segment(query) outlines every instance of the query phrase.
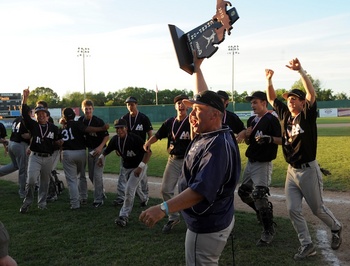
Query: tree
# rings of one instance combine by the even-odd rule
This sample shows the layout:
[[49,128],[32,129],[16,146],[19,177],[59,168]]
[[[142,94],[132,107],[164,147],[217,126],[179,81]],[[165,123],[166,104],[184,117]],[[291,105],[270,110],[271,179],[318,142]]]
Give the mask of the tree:
[[78,92],[72,92],[74,93],[66,94],[63,98],[61,103],[61,107],[79,107],[81,106],[81,102],[84,100],[84,96],[82,93]]
[[[249,95],[247,91],[242,92],[244,93],[238,94],[238,92],[236,91],[234,91],[234,99],[235,103],[245,103],[247,102],[245,98]],[[232,93],[227,92],[231,97],[230,101],[232,101]]]
[[[174,89],[172,90],[166,89],[158,92],[158,104],[173,104],[173,99],[177,96],[181,94],[185,94],[186,95],[190,98],[193,97],[193,91],[189,92],[186,90],[182,90]],[[152,104],[156,104],[155,97],[156,94],[154,90],[153,95],[154,103]]]
[[50,108],[54,108],[59,107],[60,99],[58,95],[52,89],[43,87],[37,87],[35,90],[31,91],[29,96],[28,98],[28,102],[27,102],[29,106],[36,106],[36,102],[40,100],[47,102],[47,103]]
[[[321,87],[321,83],[319,79],[314,80],[311,75],[307,74],[307,75],[312,83],[316,93],[316,100],[319,101],[330,101],[334,100],[334,96],[332,96],[332,92],[333,93],[331,89],[322,89]],[[305,91],[305,89],[302,83],[302,80],[300,79],[293,84],[292,89],[293,89],[297,88],[302,90]]]
[[86,98],[92,100],[95,106],[104,106],[106,101],[106,97],[104,92],[100,92],[96,94],[93,94],[91,91],[89,94],[88,92]]
[[350,96],[349,98],[346,93],[342,92],[341,93],[337,93],[334,97],[334,100],[350,100]]

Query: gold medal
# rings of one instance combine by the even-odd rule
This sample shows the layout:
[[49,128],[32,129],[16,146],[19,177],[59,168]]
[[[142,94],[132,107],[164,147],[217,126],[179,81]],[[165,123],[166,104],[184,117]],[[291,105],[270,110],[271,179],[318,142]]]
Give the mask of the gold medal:
[[288,140],[289,144],[290,143],[292,142],[292,138],[290,137]]

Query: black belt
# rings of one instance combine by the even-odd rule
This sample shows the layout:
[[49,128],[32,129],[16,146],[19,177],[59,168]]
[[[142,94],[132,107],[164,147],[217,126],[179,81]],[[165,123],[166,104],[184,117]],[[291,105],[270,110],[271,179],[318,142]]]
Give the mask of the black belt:
[[305,163],[301,164],[291,163],[290,165],[294,168],[298,169],[302,169],[310,167],[309,163]]
[[184,159],[184,156],[182,155],[172,155],[174,154],[170,155],[171,158],[178,159]]
[[44,157],[49,157],[52,155],[48,153],[42,153],[34,152],[33,154],[37,156]]

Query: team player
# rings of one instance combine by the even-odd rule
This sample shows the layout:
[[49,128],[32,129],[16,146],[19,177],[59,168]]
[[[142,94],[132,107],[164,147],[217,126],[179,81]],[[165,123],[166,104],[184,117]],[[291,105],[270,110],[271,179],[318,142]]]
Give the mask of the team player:
[[62,140],[64,141],[62,145],[62,159],[63,167],[68,186],[70,198],[71,209],[76,209],[80,208],[80,198],[79,194],[78,181],[77,177],[81,175],[81,172],[85,172],[86,158],[86,149],[84,135],[86,132],[90,133],[106,131],[109,127],[108,124],[101,127],[97,127],[87,126],[80,121],[74,121],[75,113],[73,109],[69,108],[65,108],[62,113],[63,117],[66,122],[61,134],[62,134]]
[[[11,158],[11,163],[8,164],[0,168],[0,176],[6,175],[18,170],[19,197],[23,199],[25,196],[25,190],[27,175],[27,171],[28,159],[27,150],[30,140],[28,136],[29,132],[25,126],[23,122],[23,117],[19,115],[12,123],[11,133],[10,140],[8,146],[8,152]],[[27,113],[31,114],[31,109],[29,109]]]
[[299,60],[296,58],[291,60],[287,66],[290,69],[299,72],[306,93],[299,89],[294,89],[289,92],[283,94],[283,98],[288,102],[286,104],[277,99],[272,83],[272,78],[274,71],[269,69],[265,70],[267,82],[267,96],[268,100],[277,113],[282,126],[282,147],[285,160],[289,164],[286,177],[285,188],[287,207],[291,221],[298,235],[299,241],[301,245],[298,251],[294,256],[294,260],[299,260],[316,254],[316,250],[311,238],[306,221],[302,213],[302,199],[304,198],[314,214],[320,219],[330,228],[332,235],[331,248],[335,250],[340,247],[342,240],[341,232],[343,227],[333,214],[324,204],[322,192],[323,188],[322,174],[318,163],[316,159],[317,143],[317,127],[316,123],[317,115],[317,107],[315,90],[309,77],[303,69]]
[[245,141],[248,146],[245,154],[248,159],[243,175],[243,179],[237,193],[244,202],[256,211],[257,215],[263,226],[263,231],[260,239],[257,243],[258,246],[268,244],[270,244],[273,239],[275,232],[273,218],[273,208],[272,204],[268,199],[270,182],[273,168],[272,160],[276,159],[278,147],[277,143],[281,144],[281,129],[278,119],[266,109],[268,105],[266,94],[260,91],[256,91],[245,99],[251,103],[251,107],[255,115],[250,117],[247,121],[247,127]]
[[[183,100],[189,97],[185,95],[177,95],[174,99],[175,108],[177,112],[177,116],[169,118],[164,122],[155,135],[154,135],[145,143],[144,148],[148,152],[150,149],[152,144],[161,139],[167,138],[167,149],[169,154],[167,163],[163,175],[161,191],[164,202],[174,197],[176,186],[180,177],[185,153],[191,139],[190,130],[190,126],[187,112],[188,108],[183,104]],[[169,233],[175,225],[180,222],[180,212],[176,212],[169,215],[167,224],[165,224],[162,230],[163,233]]]
[[[151,137],[153,133],[153,129],[152,125],[148,116],[138,110],[137,105],[138,107],[138,102],[136,98],[130,95],[125,101],[127,108],[129,112],[123,116],[121,118],[127,121],[127,125],[128,131],[140,136],[144,142]],[[118,179],[117,190],[117,199],[113,202],[116,204],[122,204],[124,201],[124,192],[126,184],[126,178],[125,173],[121,172]],[[141,200],[141,207],[142,206],[146,206],[148,201],[149,194],[148,190],[148,180],[147,171],[146,171],[140,183],[143,194],[145,194],[147,198],[146,202]],[[137,193],[137,194],[140,199],[143,197]],[[123,163],[121,161],[121,166]]]
[[117,135],[113,136],[109,142],[107,147],[99,157],[98,163],[102,168],[105,157],[114,150],[116,151],[118,155],[122,157],[123,165],[121,171],[125,172],[126,179],[127,181],[125,189],[125,199],[122,208],[120,209],[119,216],[114,222],[119,226],[124,227],[128,224],[128,219],[133,207],[136,190],[139,190],[138,193],[143,201],[147,201],[147,196],[142,193],[139,184],[143,177],[147,169],[147,164],[151,156],[151,151],[146,152],[143,148],[144,142],[139,136],[133,133],[128,133],[127,124],[126,120],[122,119],[114,121],[114,125]]
[[[104,190],[103,179],[103,167],[99,167],[97,163],[99,155],[102,154],[104,148],[106,144],[109,139],[109,134],[107,130],[95,133],[89,133],[85,135],[86,139],[86,145],[88,149],[88,170],[89,178],[93,184],[94,188],[94,199],[93,206],[97,208],[103,205],[105,196]],[[94,106],[93,101],[86,99],[82,103],[82,108],[84,115],[79,118],[79,121],[82,121],[86,126],[97,127],[101,127],[105,124],[103,120],[94,115],[93,116]],[[79,185],[81,194],[81,204],[87,204],[87,184],[84,172],[80,177],[79,181]]]
[[[60,149],[61,147],[57,145],[54,145],[54,151],[52,155],[52,168],[50,176],[49,190],[47,198],[48,203],[49,202],[53,202],[58,199],[57,191],[56,190],[55,177],[57,165],[60,158]],[[48,109],[48,105],[46,101],[40,100],[36,102],[36,107],[44,107],[47,111]],[[48,122],[55,124],[53,119],[50,115],[50,113],[48,113]],[[60,129],[59,127],[59,131],[60,133]]]
[[36,121],[32,119],[28,112],[29,108],[27,101],[29,94],[29,89],[25,89],[23,93],[22,110],[22,114],[25,125],[31,133],[32,138],[30,144],[31,153],[29,157],[28,165],[26,191],[26,196],[20,209],[20,213],[26,213],[33,201],[34,197],[35,184],[39,175],[38,204],[38,209],[46,209],[46,202],[52,164],[52,159],[51,157],[54,151],[54,143],[61,145],[58,134],[58,127],[53,124],[48,122],[48,111],[42,107],[36,107],[35,110]]
[[200,68],[201,61],[194,56],[194,70],[197,86],[196,90],[200,93],[194,96],[194,100],[183,100],[186,106],[194,108],[189,115],[195,136],[190,145],[185,156],[179,188],[180,193],[168,201],[164,201],[161,205],[154,206],[142,212],[139,218],[142,222],[151,227],[165,216],[181,210],[188,229],[186,233],[185,247],[186,265],[218,265],[220,256],[234,225],[234,191],[240,175],[241,165],[239,152],[236,140],[232,136],[230,130],[227,126],[222,126],[222,118],[225,107],[217,93],[208,90]]
[[227,109],[229,102],[229,97],[227,93],[224,91],[220,90],[216,92],[221,98],[223,102],[225,107],[225,111],[224,111],[222,123],[229,126],[235,135],[238,142],[243,142],[245,139],[245,129],[246,129],[243,122],[242,121],[238,116],[238,115],[233,112],[228,111]]
[[8,144],[8,140],[6,140],[7,132],[5,125],[2,123],[0,123],[0,143],[2,143],[5,149],[5,152],[7,152]]

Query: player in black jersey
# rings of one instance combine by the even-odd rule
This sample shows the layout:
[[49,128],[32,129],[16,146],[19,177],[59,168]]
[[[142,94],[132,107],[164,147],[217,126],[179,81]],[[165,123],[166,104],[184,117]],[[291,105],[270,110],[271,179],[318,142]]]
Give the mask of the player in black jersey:
[[64,141],[62,147],[62,159],[63,167],[69,190],[71,209],[76,209],[80,208],[80,198],[78,184],[78,174],[80,177],[81,172],[85,172],[86,158],[86,150],[84,134],[87,133],[93,133],[107,131],[109,127],[108,123],[101,127],[97,127],[87,126],[81,121],[74,121],[75,115],[73,109],[69,108],[65,108],[62,113],[63,116],[66,122],[61,134],[62,134],[62,140]]
[[[138,103],[136,98],[130,95],[125,101],[127,108],[129,112],[123,116],[121,118],[127,121],[127,125],[128,131],[138,135],[145,141],[151,137],[153,133],[153,128],[149,118],[143,113],[139,111],[137,107]],[[118,179],[117,192],[117,198],[114,202],[117,204],[122,204],[124,200],[124,193],[126,182],[126,178],[124,173],[121,171]],[[147,201],[141,202],[141,206],[146,206],[148,201],[148,180],[147,171],[146,171],[140,183],[141,188],[143,193],[147,196]],[[137,194],[141,200],[142,195]],[[123,163],[121,161],[121,166]]]
[[241,185],[238,190],[238,194],[242,200],[244,202],[256,211],[259,220],[263,226],[263,231],[261,235],[261,239],[257,242],[258,246],[271,243],[275,234],[273,218],[273,208],[272,203],[268,200],[269,188],[273,167],[272,160],[276,159],[278,146],[281,142],[281,128],[278,120],[267,108],[268,104],[266,94],[260,91],[256,91],[245,99],[251,103],[251,107],[255,115],[250,117],[247,122],[247,127],[245,141],[248,146],[245,154],[248,159],[243,175],[243,179]]
[[[97,163],[99,155],[102,154],[104,148],[106,144],[109,139],[109,134],[107,130],[101,132],[85,134],[86,141],[86,145],[88,149],[88,168],[89,178],[93,184],[94,188],[94,199],[93,206],[97,208],[103,205],[105,196],[104,192],[103,181],[103,167],[99,167]],[[101,127],[105,125],[104,121],[93,114],[94,109],[94,105],[91,100],[86,99],[82,103],[81,107],[84,113],[84,116],[79,117],[79,121],[81,121],[87,126],[97,127]],[[81,204],[87,204],[87,184],[85,175],[85,171],[81,176],[79,180],[79,186],[81,190]]]
[[1,142],[4,146],[6,150],[7,149],[8,141],[6,140],[7,132],[6,128],[4,124],[0,122],[0,144]]
[[228,111],[227,109],[229,102],[229,97],[227,93],[224,91],[220,90],[216,92],[221,98],[223,102],[225,107],[225,111],[223,115],[222,123],[229,126],[235,135],[238,142],[243,142],[245,138],[245,129],[246,129],[243,122],[242,121],[238,116],[238,115],[233,112]]
[[119,119],[114,122],[114,126],[116,130],[117,135],[112,137],[103,153],[99,156],[98,165],[103,166],[105,158],[109,153],[115,150],[118,155],[122,157],[123,167],[119,170],[124,172],[127,180],[125,191],[125,199],[119,213],[119,217],[115,221],[116,224],[122,227],[126,226],[128,222],[128,218],[132,210],[134,202],[135,194],[137,190],[143,201],[147,200],[147,196],[142,193],[139,184],[143,177],[147,169],[147,164],[151,156],[151,151],[147,152],[143,150],[144,141],[137,135],[133,133],[129,133],[127,127],[127,122],[123,119]]
[[48,122],[48,111],[42,107],[35,108],[36,121],[32,119],[28,113],[29,107],[27,104],[27,100],[29,95],[29,89],[25,89],[23,92],[22,113],[25,125],[31,133],[32,138],[30,145],[31,155],[30,153],[28,164],[28,175],[26,187],[26,196],[20,209],[20,213],[26,213],[33,201],[34,197],[35,183],[40,174],[40,183],[38,193],[38,207],[41,209],[46,209],[46,202],[52,164],[52,156],[54,149],[54,143],[61,144],[61,140],[59,140],[58,131],[58,127],[53,124]]
[[[47,201],[49,202],[53,202],[58,199],[57,191],[56,190],[55,177],[57,165],[60,158],[60,148],[58,145],[54,145],[54,151],[52,155],[52,167],[50,175],[49,192],[48,191]],[[48,109],[48,105],[46,101],[40,100],[36,102],[36,107],[44,107],[47,111]],[[48,122],[55,124],[54,123],[53,119],[50,115],[50,113],[48,113]],[[59,131],[60,133],[60,129],[59,127]]]
[[285,186],[287,208],[289,216],[296,231],[301,245],[298,251],[294,256],[295,260],[303,259],[316,254],[316,250],[311,238],[306,221],[302,213],[302,200],[304,198],[314,214],[326,224],[331,230],[332,236],[331,249],[337,249],[340,247],[342,240],[341,234],[342,226],[329,209],[325,206],[322,198],[323,184],[322,175],[319,164],[316,159],[317,143],[317,124],[316,126],[317,113],[316,92],[310,79],[302,67],[299,60],[296,58],[291,60],[287,66],[290,69],[299,72],[306,93],[299,89],[294,89],[289,92],[283,94],[283,98],[287,100],[287,104],[280,101],[277,97],[272,84],[273,70],[266,69],[267,89],[268,100],[277,113],[282,126],[282,146],[285,159],[288,164]]
[[[164,202],[174,197],[176,185],[177,185],[180,178],[185,153],[191,140],[189,118],[187,112],[188,108],[181,102],[189,97],[185,95],[177,95],[174,99],[175,108],[177,112],[177,115],[166,120],[159,129],[155,135],[154,135],[145,143],[144,148],[148,152],[150,149],[152,144],[161,139],[167,138],[167,148],[169,155],[167,163],[163,174],[163,178],[161,192]],[[169,215],[167,224],[163,225],[162,233],[169,233],[175,225],[180,222],[180,212],[176,212]]]
[[[0,168],[0,176],[6,175],[18,170],[18,177],[19,191],[18,191],[20,198],[25,198],[25,190],[27,175],[27,170],[28,160],[27,149],[30,141],[28,138],[24,138],[25,134],[28,134],[28,130],[25,126],[23,122],[23,117],[19,115],[12,123],[12,129],[10,139],[8,146],[8,152],[12,162]],[[29,109],[27,113],[31,113],[31,109]]]

